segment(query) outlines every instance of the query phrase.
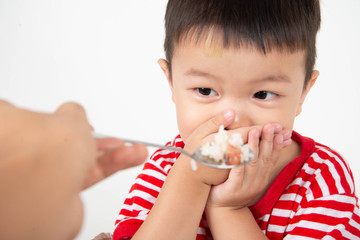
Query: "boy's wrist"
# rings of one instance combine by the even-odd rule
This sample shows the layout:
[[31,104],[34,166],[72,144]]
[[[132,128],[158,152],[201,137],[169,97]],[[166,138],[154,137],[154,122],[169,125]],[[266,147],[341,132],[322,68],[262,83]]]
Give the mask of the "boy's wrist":
[[191,161],[192,161],[189,157],[181,155],[180,156],[175,163],[179,165],[184,169],[180,172],[187,173],[188,177],[193,179],[193,181],[200,183],[209,187],[223,183],[228,178],[229,172],[231,170],[223,169],[218,169],[209,167],[196,162],[193,164],[196,164],[196,169],[191,166],[192,165]]
[[248,207],[244,205],[245,206],[229,206],[214,204],[208,202],[206,206],[206,212],[212,213],[231,214],[240,213],[247,210],[244,209],[248,209]]
[[235,208],[237,207],[217,206],[207,206],[205,211],[207,220],[208,223],[214,238],[215,239],[226,237],[226,239],[237,239],[239,235],[243,236],[244,238],[251,239],[267,239],[257,224],[249,208],[247,207],[243,207]]

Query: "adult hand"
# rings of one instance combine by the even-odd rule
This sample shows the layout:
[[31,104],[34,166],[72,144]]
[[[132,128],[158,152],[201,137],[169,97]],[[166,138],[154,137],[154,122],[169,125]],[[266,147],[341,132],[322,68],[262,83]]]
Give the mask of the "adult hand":
[[[98,181],[121,169],[135,165],[145,159],[145,146],[124,147],[115,139],[95,140],[91,134],[92,128],[88,123],[84,109],[80,105],[73,103],[63,104],[54,114],[48,114],[30,111],[16,107],[4,101],[0,101],[0,133],[0,210],[1,214],[0,225],[0,239],[73,239],[81,227],[82,217],[82,205],[79,193],[85,186],[89,186]],[[136,149],[137,157],[128,157]],[[130,164],[132,159],[136,162]]]
[[126,145],[122,140],[114,138],[100,138],[96,139],[97,145],[97,159],[95,165],[91,169],[87,177],[84,182],[84,189],[85,189],[100,181],[109,176],[120,170],[136,166],[144,162],[148,154],[145,146],[140,144],[130,145],[131,146]]

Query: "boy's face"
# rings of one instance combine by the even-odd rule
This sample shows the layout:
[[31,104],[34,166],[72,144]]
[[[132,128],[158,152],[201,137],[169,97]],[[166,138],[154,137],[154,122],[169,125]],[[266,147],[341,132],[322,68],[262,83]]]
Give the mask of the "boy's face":
[[257,50],[246,47],[225,49],[219,46],[199,43],[195,44],[190,41],[186,41],[176,46],[172,61],[172,75],[170,76],[165,60],[160,60],[159,63],[167,76],[171,87],[173,101],[176,105],[178,126],[181,136],[185,143],[190,134],[200,125],[214,116],[229,109],[233,109],[236,114],[235,121],[226,129],[234,129],[242,127],[261,126],[273,122],[280,123],[285,129],[292,130],[295,117],[300,113],[302,104],[308,92],[318,76],[318,72],[315,70],[308,85],[304,90],[305,66],[305,51],[298,51],[291,54],[286,52],[272,51],[265,55]]

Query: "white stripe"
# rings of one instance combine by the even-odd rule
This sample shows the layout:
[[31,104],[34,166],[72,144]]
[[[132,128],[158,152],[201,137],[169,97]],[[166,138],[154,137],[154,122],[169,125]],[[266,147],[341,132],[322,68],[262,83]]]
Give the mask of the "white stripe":
[[[344,172],[345,177],[347,181],[347,182],[350,186],[351,191],[354,192],[354,186],[353,181],[347,168],[344,164],[344,161],[343,161],[336,155],[325,149],[322,149],[322,151],[326,152],[329,156],[333,156],[339,164],[343,170]],[[337,172],[336,169],[335,171]]]
[[135,181],[135,183],[145,187],[151,189],[155,191],[160,192],[161,188],[151,183],[152,182],[144,181],[143,179],[139,178],[138,177]]
[[318,214],[320,215],[333,217],[338,218],[348,217],[350,219],[352,215],[352,212],[335,210],[335,209],[323,207],[317,207],[315,208],[311,207],[307,207],[309,208],[301,209],[299,210],[296,215]]
[[356,229],[360,229],[360,224],[354,220],[352,218],[349,222],[349,226],[350,225]]
[[262,217],[258,219],[265,222],[268,222],[270,217],[270,214],[267,214]]
[[276,215],[274,216],[285,217],[289,217],[292,213],[293,211],[292,210],[288,210],[275,208],[272,211],[272,216]]
[[339,193],[345,193],[345,191],[342,185],[341,184],[341,179],[338,172],[335,167],[333,163],[329,161],[326,161],[326,166],[327,164],[332,175],[335,180],[335,184],[337,188]]
[[[328,166],[330,172],[335,181],[335,184],[339,193],[344,193],[345,191],[341,184],[341,179],[334,165],[331,161],[325,161],[317,154],[313,154],[314,159],[316,162],[320,162],[325,165]],[[335,157],[332,153],[325,150],[326,149],[321,149],[322,151],[327,153],[330,157]],[[325,177],[323,177],[324,182],[325,181]],[[338,158],[337,160],[339,160]]]
[[270,224],[269,223],[267,230],[267,232],[283,233],[285,232],[287,226],[280,225]]
[[313,169],[315,168],[310,167],[308,163],[305,163],[302,169],[304,169],[307,174],[312,175],[316,172],[317,169]]
[[[158,153],[158,155],[164,155],[162,156],[167,155],[174,152],[166,149],[161,149]],[[173,147],[175,147],[174,145]]]
[[321,174],[316,174],[316,177],[315,178],[318,184],[319,184],[320,190],[322,192],[322,196],[326,196],[330,195],[329,189],[327,184],[325,180],[322,176]]
[[314,238],[302,236],[297,236],[296,234],[296,236],[288,234],[289,235],[284,236],[286,237],[282,239],[285,240],[319,240],[316,238]]
[[144,207],[139,205],[135,203],[131,204],[133,205],[123,204],[122,209],[124,209],[132,212],[135,211],[149,211],[149,209],[145,208]]
[[131,193],[135,196],[143,199],[152,203],[155,203],[156,198],[149,194],[149,193],[135,189],[135,190]]
[[[307,182],[309,181],[304,181],[302,177],[298,177],[296,178],[291,182],[287,188],[287,189],[291,188],[289,187],[295,185],[301,186],[305,186],[306,182]],[[309,183],[308,184],[309,186]]]
[[293,193],[289,193],[285,194],[282,194],[279,199],[279,200],[288,201],[295,201],[295,200],[297,196],[297,194]]
[[164,171],[168,174],[170,169],[173,167],[169,164],[165,166]]
[[[324,240],[337,240],[331,236],[327,235],[321,239]],[[349,238],[352,239],[354,238]]]
[[204,235],[206,235],[206,232],[204,228],[200,227],[198,227],[197,234]]
[[162,181],[165,181],[166,177],[164,174],[158,172],[158,171],[150,169],[146,169],[142,171],[142,174],[150,176],[158,179]]
[[294,228],[301,226],[302,228],[313,229],[320,231],[327,232],[330,230],[328,229],[333,229],[334,227],[330,225],[316,222],[304,220],[300,220],[298,223],[294,224],[292,224],[288,225],[287,231],[291,232]]
[[351,232],[345,231],[341,233],[343,234],[342,235],[347,238],[353,240],[359,239],[358,240],[360,239],[360,237],[359,236],[353,235]]
[[130,219],[134,219],[138,220],[145,221],[148,215],[149,214],[141,214],[140,216],[140,214],[136,217],[130,217],[122,215],[118,215],[120,216],[116,219],[121,222],[118,223],[120,224],[122,222],[126,221]]
[[[298,177],[294,179],[292,183],[290,183],[288,188],[287,189],[291,186],[297,185],[299,188],[302,187],[306,189],[305,197],[306,197],[308,201],[310,201],[314,199],[313,193],[310,188],[311,182],[302,180],[302,177]],[[297,198],[294,200],[299,203],[302,201],[303,197],[302,195],[294,194],[297,195]]]
[[147,162],[151,164],[154,166],[162,172],[163,172],[164,175],[167,175],[167,173],[161,165],[164,161],[165,163],[165,167],[168,166],[173,166],[171,165],[175,162],[173,158],[165,158],[161,156],[162,157],[159,157],[156,161],[152,160],[152,159]]

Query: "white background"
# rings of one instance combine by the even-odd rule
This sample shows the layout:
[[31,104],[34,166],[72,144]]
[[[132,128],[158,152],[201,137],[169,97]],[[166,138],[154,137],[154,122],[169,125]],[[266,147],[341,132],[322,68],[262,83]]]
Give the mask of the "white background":
[[[161,143],[171,140],[177,133],[175,113],[166,80],[157,64],[157,59],[164,56],[163,49],[163,18],[166,4],[165,0],[148,1],[144,0],[121,1],[117,0],[58,0],[0,0],[0,98],[7,100],[19,106],[47,112],[54,111],[59,104],[69,100],[79,102],[86,108],[90,122],[98,132]],[[358,193],[360,184],[360,154],[359,150],[360,118],[360,63],[359,59],[360,53],[360,0],[322,0],[322,25],[318,40],[318,59],[316,68],[320,70],[320,77],[304,104],[303,113],[296,119],[295,130],[335,149],[347,159],[354,173]],[[103,182],[82,193],[85,209],[84,225],[77,239],[90,239],[101,232],[112,232],[114,222],[125,196],[141,167],[137,167],[116,174]]]

